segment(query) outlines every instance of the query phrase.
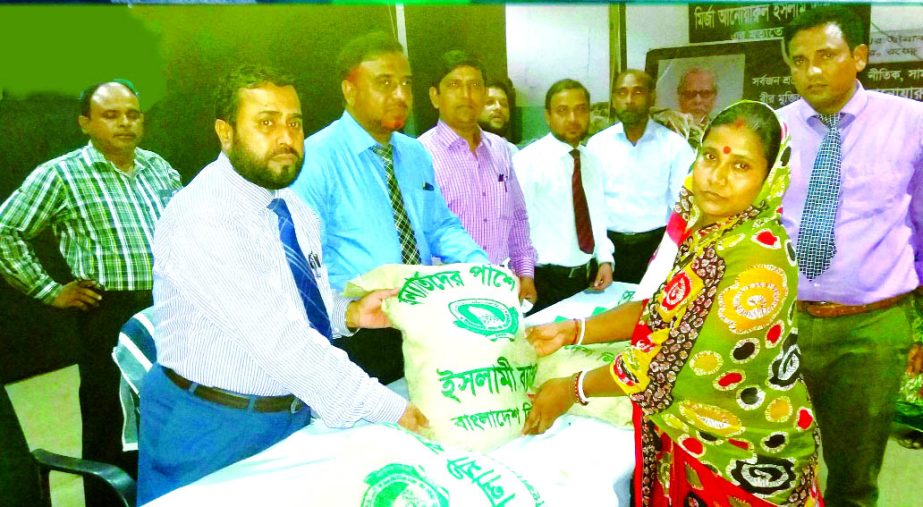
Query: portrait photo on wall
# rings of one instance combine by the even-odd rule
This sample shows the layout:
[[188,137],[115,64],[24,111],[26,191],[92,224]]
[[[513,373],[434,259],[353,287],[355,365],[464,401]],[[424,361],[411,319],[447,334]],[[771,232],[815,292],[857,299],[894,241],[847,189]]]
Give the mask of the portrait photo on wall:
[[791,83],[790,72],[782,57],[781,39],[693,45],[654,49],[647,53],[645,69],[649,74],[658,78],[657,91],[657,105],[677,110],[681,108],[678,92],[686,91],[685,97],[689,99],[687,107],[694,106],[702,110],[710,105],[703,99],[709,96],[710,71],[714,72],[717,86],[710,115],[714,115],[724,107],[740,99],[759,100],[774,108],[783,106],[799,98]]
[[665,59],[660,61],[657,69],[656,106],[675,110],[692,115],[697,122],[703,123],[725,107],[741,99],[743,95],[744,72],[746,61],[744,53],[720,55]]

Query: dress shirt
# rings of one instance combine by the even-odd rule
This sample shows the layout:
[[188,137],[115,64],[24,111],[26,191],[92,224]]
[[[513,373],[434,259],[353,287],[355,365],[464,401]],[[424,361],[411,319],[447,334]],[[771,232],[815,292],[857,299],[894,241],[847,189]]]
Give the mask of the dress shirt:
[[267,207],[274,197],[284,199],[292,214],[297,238],[305,257],[311,260],[335,335],[345,334],[345,312],[348,301],[331,293],[326,270],[320,261],[319,223],[317,216],[289,190],[271,191],[249,182],[236,173],[223,153],[175,196],[158,224],[154,245],[154,294],[155,338],[159,363],[193,382],[245,394],[272,396],[293,394],[307,404],[330,426],[347,426],[358,420],[397,422],[406,406],[406,401],[370,377],[310,325],[279,237],[278,216]]
[[644,132],[636,144],[632,144],[627,137],[622,123],[618,123],[592,136],[587,143],[587,149],[599,159],[605,174],[606,185],[605,189],[607,216],[607,229],[621,233],[641,233],[664,227],[677,200],[680,189],[695,159],[695,153],[681,136],[649,118]]
[[[305,140],[305,165],[291,189],[315,210],[321,219],[321,239],[333,289],[340,292],[349,280],[381,265],[401,262],[401,247],[395,226],[382,159],[371,150],[378,143],[345,111],[341,118]],[[403,198],[407,214],[413,228],[422,263],[430,264],[433,256],[441,258],[443,262],[488,262],[487,256],[465,231],[458,218],[448,209],[434,176],[432,159],[420,142],[396,131],[389,140],[393,150],[394,170]]]
[[28,242],[49,225],[60,243],[60,249],[75,279],[94,279],[107,291],[150,290],[152,284],[150,247],[155,223],[172,195],[181,187],[179,174],[163,158],[152,152],[135,148],[134,169],[130,174],[120,170],[91,144],[39,165],[0,207],[0,271],[9,283],[26,294],[47,303],[53,301],[62,288],[43,268]]
[[[812,281],[799,273],[799,300],[828,301],[851,305],[866,304],[911,291],[919,285],[923,271],[923,258],[923,103],[872,91],[866,91],[857,81],[855,94],[841,111],[840,128],[842,143],[841,179],[838,210],[834,227],[837,250],[828,269]],[[779,110],[787,123],[792,136],[791,184],[783,200],[783,223],[794,243],[797,239],[811,173],[820,144],[827,130],[809,104],[801,99]]]
[[462,224],[476,242],[487,252],[491,263],[500,264],[509,259],[511,269],[519,276],[534,277],[535,252],[530,241],[526,206],[519,183],[512,168],[507,140],[485,131],[480,132],[480,142],[472,154],[468,142],[440,120],[434,128],[421,135],[419,139],[432,156],[436,179],[449,208],[458,216]]
[[594,254],[582,253],[578,244],[573,205],[572,181],[574,160],[570,153],[573,147],[549,134],[524,148],[513,157],[513,162],[524,196],[528,211],[532,243],[537,251],[539,265],[578,266],[586,263],[595,256],[599,263],[613,263],[613,247],[606,234],[605,217],[604,177],[597,159],[583,146],[579,147],[581,159],[581,176],[589,210],[595,244]]

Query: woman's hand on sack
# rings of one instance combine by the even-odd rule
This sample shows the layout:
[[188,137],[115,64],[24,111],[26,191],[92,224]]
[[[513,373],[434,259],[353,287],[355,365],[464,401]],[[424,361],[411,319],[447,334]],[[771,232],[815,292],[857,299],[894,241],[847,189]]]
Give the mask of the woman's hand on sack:
[[543,384],[534,398],[532,408],[527,417],[522,430],[523,435],[541,434],[548,430],[558,418],[569,410],[576,400],[576,394],[574,390],[574,377],[563,377],[549,380]]
[[392,326],[390,322],[382,310],[381,305],[384,300],[397,295],[400,289],[389,289],[372,291],[362,298],[358,300],[350,302],[347,308],[346,315],[346,324],[350,329],[363,328],[383,328]]
[[567,321],[549,324],[528,328],[526,338],[533,346],[540,357],[550,355],[562,347],[573,343],[576,337],[577,323],[571,319]]
[[416,406],[408,402],[407,407],[398,422],[398,424],[408,430],[419,434],[424,429],[429,428],[429,421],[425,416]]

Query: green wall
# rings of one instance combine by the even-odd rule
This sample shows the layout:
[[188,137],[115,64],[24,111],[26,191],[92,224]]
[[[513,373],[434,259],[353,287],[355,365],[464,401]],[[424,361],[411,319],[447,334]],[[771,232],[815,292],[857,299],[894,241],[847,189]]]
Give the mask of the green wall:
[[[337,51],[351,38],[376,29],[396,34],[397,12],[393,5],[364,5],[130,6],[100,6],[0,5],[0,145],[0,202],[6,198],[36,165],[87,143],[77,126],[78,94],[89,84],[121,76],[135,82],[146,114],[146,134],[141,146],[161,154],[177,168],[186,182],[218,154],[211,95],[218,79],[229,69],[245,63],[267,63],[295,75],[304,113],[306,135],[321,129],[342,114],[341,94],[334,68]],[[436,117],[426,93],[432,68],[427,62],[443,51],[458,47],[479,52],[491,71],[504,71],[506,63],[502,5],[464,8],[409,5],[405,10],[409,56],[416,76],[414,122],[419,133],[433,125]],[[74,353],[73,314],[37,304],[0,281],[0,376],[5,382],[69,364]],[[57,280],[68,281],[68,274],[54,239],[48,231],[33,242],[40,257]]]

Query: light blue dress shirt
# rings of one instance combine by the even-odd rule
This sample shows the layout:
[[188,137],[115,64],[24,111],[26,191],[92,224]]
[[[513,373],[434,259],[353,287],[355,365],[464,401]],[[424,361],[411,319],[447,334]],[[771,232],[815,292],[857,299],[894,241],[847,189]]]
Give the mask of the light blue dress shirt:
[[[321,240],[324,259],[329,271],[331,287],[339,291],[351,279],[383,264],[401,263],[401,251],[387,188],[383,162],[371,149],[378,144],[346,111],[341,118],[305,140],[305,162],[301,173],[290,188],[316,211],[321,220]],[[422,262],[430,265],[434,256],[447,263],[462,262],[489,262],[486,254],[465,231],[456,215],[450,211],[436,182],[431,158],[420,142],[396,131],[391,137],[395,174],[403,196],[406,212],[413,227]]]

